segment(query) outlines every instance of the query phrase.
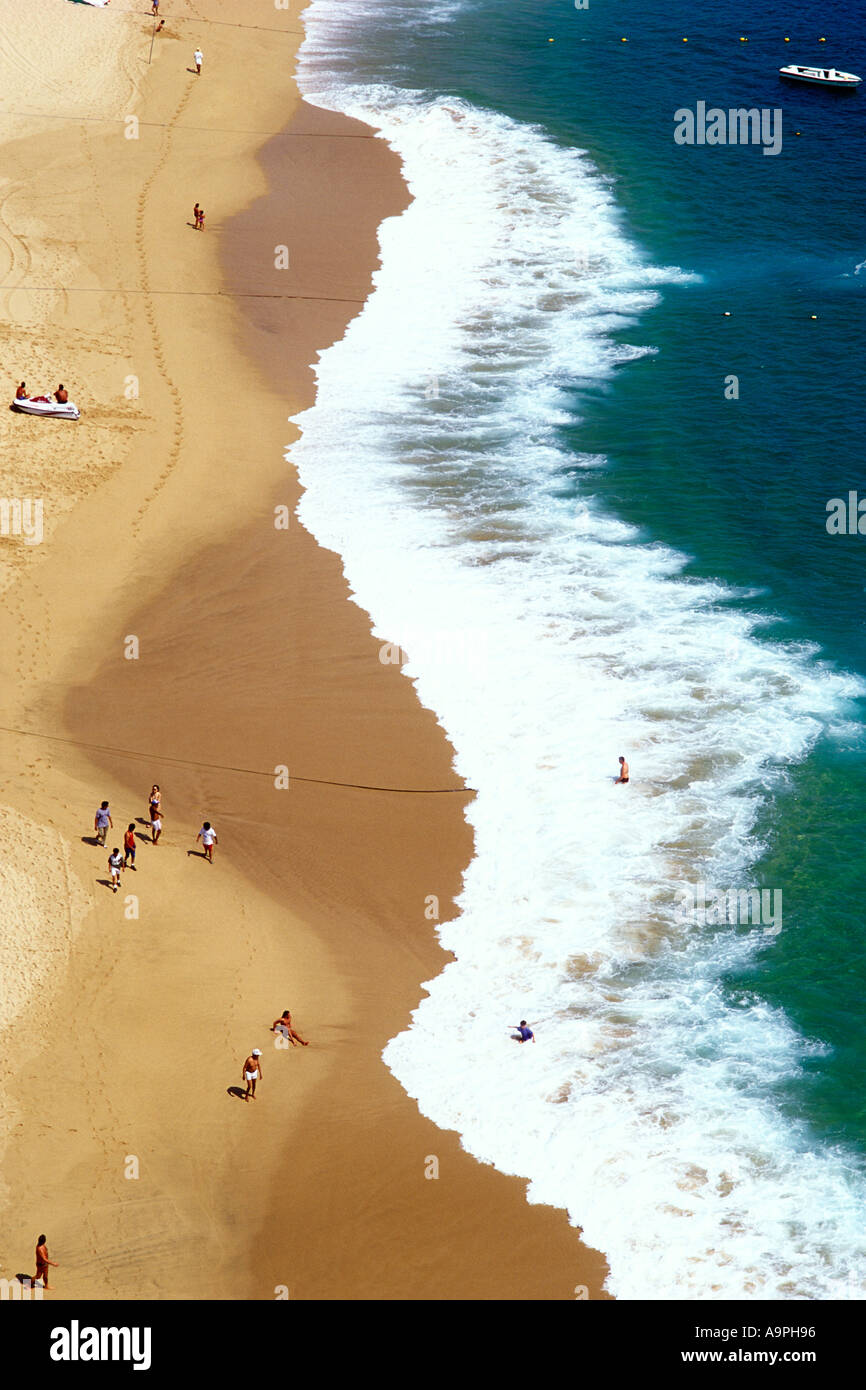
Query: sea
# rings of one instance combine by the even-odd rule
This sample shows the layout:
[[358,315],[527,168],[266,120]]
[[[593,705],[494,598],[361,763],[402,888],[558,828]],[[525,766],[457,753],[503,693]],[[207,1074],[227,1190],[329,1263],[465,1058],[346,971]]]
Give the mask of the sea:
[[[298,73],[307,100],[370,122],[401,158],[413,203],[380,227],[381,265],[367,306],[317,364],[318,396],[290,453],[306,489],[299,516],[322,543],[340,552],[352,592],[454,744],[456,770],[477,793],[466,811],[476,842],[454,915],[431,924],[453,955],[383,1059],[421,1111],[484,1162],[528,1180],[528,1202],[559,1206],[609,1260],[608,1291],[620,1299],[862,1299],[866,1294],[866,884],[866,536],[863,330],[866,295],[866,95],[790,84],[777,75],[783,63],[823,64],[866,75],[866,33],[856,10],[837,0],[805,6],[748,0],[736,7],[607,0],[311,0]],[[698,141],[699,111],[765,111],[770,141]],[[516,1045],[511,1024],[532,1023],[536,1043]],[[630,783],[616,785],[620,755],[630,764]]]

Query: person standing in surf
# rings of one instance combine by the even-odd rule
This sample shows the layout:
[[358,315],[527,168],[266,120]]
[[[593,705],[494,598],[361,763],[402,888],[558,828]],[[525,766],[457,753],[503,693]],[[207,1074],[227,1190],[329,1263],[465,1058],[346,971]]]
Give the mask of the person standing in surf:
[[623,756],[619,756],[618,760],[620,764],[620,775],[614,781],[614,785],[629,783],[630,778],[629,773],[629,767],[627,762]]

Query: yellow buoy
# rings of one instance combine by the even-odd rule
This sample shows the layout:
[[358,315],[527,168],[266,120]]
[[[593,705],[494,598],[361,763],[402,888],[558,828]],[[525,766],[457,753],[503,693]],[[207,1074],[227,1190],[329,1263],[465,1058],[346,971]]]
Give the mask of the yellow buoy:
[[682,41],[685,43],[689,42],[688,41],[688,38],[686,37],[684,37]]
[[621,37],[621,42],[625,43],[626,42],[628,41],[627,38],[623,37],[622,39]]
[[749,38],[742,36],[740,36],[740,42],[747,42]]
[[824,37],[820,37],[818,41],[822,43],[826,42],[826,40]]
[[817,315],[813,314],[809,317],[813,320],[815,320],[819,317]]
[[786,36],[783,41],[787,43],[791,41],[790,40],[789,37]]
[[723,311],[723,316],[729,317],[731,315],[730,311]]
[[553,43],[555,41],[553,38],[549,38],[548,41],[549,43]]

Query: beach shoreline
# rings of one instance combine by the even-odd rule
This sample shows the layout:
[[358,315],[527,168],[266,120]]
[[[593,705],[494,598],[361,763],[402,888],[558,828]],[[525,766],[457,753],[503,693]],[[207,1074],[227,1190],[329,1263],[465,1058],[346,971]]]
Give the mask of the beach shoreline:
[[[116,341],[100,380],[105,474],[49,526],[45,552],[14,575],[4,620],[4,725],[72,740],[51,745],[3,732],[0,741],[16,769],[8,799],[15,813],[61,837],[91,906],[67,933],[67,965],[45,983],[47,1019],[63,1020],[63,1046],[34,1047],[19,1017],[7,1030],[10,1139],[3,1169],[11,1204],[4,1266],[25,1260],[31,1225],[47,1231],[60,1265],[54,1298],[275,1298],[470,1298],[603,1298],[604,1260],[581,1245],[562,1212],[526,1205],[525,1183],[482,1166],[419,1114],[379,1058],[445,960],[423,907],[432,892],[448,914],[472,846],[449,744],[397,669],[381,664],[366,614],[350,601],[338,556],[319,547],[293,516],[300,488],[282,456],[295,431],[286,418],[312,402],[314,354],[338,338],[369,292],[379,222],[407,204],[397,159],[365,126],[299,103],[272,39],[240,28],[238,0],[199,1],[167,19],[167,40],[135,101],[143,138],[116,149],[119,132],[81,135],[97,200],[84,221],[94,286],[85,326],[94,341],[110,325]],[[168,817],[160,846],[140,842],[132,916],[105,889],[103,853],[87,843],[89,816],[103,797],[140,823],[150,782],[162,785]],[[245,1110],[229,1091],[254,1040],[266,1055],[260,1099]],[[266,1026],[288,1005],[312,1047],[283,1056]],[[69,296],[41,325],[67,351],[84,312]],[[213,867],[189,856],[201,817],[212,818],[222,840]],[[121,66],[137,76],[149,27],[130,17]],[[65,80],[87,59],[89,36],[73,36],[70,6],[51,7],[78,47]],[[203,237],[179,221],[199,199],[209,212]],[[202,79],[185,74],[192,38],[206,50]],[[361,791],[359,787],[451,789],[450,796]],[[274,15],[297,47],[298,6]],[[70,437],[62,446],[84,470],[88,443]],[[125,453],[118,463],[112,442],[123,428]],[[177,190],[191,164],[197,184]],[[18,314],[32,335],[33,307]],[[44,1157],[34,1173],[34,1134]],[[56,102],[69,95],[58,72]]]

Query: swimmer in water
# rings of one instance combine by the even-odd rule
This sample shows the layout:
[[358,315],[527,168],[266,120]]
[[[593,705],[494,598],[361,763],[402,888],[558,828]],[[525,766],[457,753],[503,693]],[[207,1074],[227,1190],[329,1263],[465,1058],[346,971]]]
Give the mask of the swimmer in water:
[[508,1025],[516,1030],[517,1034],[513,1039],[523,1043],[530,1041],[535,1042],[535,1038],[531,1028],[524,1019],[517,1025]]
[[628,764],[623,756],[619,756],[618,760],[620,764],[620,775],[614,780],[614,785],[628,783],[630,779],[629,776],[629,769]]

